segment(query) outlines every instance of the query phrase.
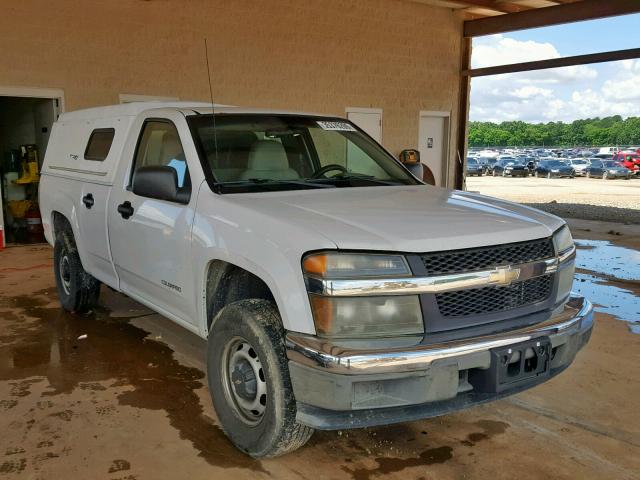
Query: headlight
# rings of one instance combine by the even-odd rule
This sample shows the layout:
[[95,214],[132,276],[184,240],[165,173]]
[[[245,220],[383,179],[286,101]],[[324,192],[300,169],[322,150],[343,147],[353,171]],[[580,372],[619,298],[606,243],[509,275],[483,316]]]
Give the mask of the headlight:
[[553,235],[553,240],[557,255],[570,249],[574,246],[574,242],[569,228],[565,225]]
[[412,276],[411,271],[404,256],[400,255],[324,252],[303,257],[302,265],[306,278],[309,297],[317,335],[329,337],[356,338],[424,334],[424,325],[419,295],[369,296],[356,296],[342,297],[319,293],[324,291],[314,289],[311,285],[339,279],[357,281],[364,278],[391,278]]
[[[558,280],[556,303],[566,300],[570,294],[573,282],[575,268],[574,255],[573,251],[574,243],[569,229],[566,225],[554,234],[553,239],[554,245],[557,253],[563,261],[560,266],[557,274]],[[563,260],[563,253],[565,254]]]
[[552,169],[551,172],[554,173],[559,173],[559,170],[557,169]]
[[309,295],[317,334],[321,336],[358,338],[367,337],[378,337],[404,335],[417,335],[424,333],[424,327],[419,298],[418,296],[354,297],[326,297],[315,295]]
[[303,271],[308,274],[325,278],[380,277],[412,275],[404,257],[399,255],[345,253],[330,253],[310,254],[303,259]]

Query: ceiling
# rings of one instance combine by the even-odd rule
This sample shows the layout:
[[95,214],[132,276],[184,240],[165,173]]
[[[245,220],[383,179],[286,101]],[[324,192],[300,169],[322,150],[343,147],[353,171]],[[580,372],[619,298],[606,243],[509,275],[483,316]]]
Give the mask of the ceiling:
[[442,7],[457,9],[463,12],[468,20],[519,12],[541,8],[579,2],[583,0],[411,0],[417,2]]

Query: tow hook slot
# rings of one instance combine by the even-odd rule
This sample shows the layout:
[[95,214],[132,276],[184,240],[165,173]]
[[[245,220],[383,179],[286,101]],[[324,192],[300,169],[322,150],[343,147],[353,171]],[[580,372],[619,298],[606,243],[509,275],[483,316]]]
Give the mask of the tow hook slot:
[[490,350],[491,362],[489,369],[473,369],[469,371],[469,381],[477,393],[497,393],[527,385],[538,383],[549,377],[550,371],[551,343],[549,337],[543,337],[524,342]]

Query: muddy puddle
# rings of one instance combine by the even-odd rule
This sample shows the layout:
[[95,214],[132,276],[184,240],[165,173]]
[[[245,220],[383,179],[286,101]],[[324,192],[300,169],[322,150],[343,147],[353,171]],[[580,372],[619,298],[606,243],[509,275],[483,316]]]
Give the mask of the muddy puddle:
[[616,245],[610,242],[601,240],[576,240],[577,247],[576,272],[573,290],[588,298],[594,305],[596,310],[613,316],[618,319],[628,323],[629,329],[632,333],[640,333],[640,251]]
[[[245,468],[265,472],[261,464],[236,450],[215,423],[205,415],[197,391],[203,387],[205,376],[201,370],[179,364],[168,346],[149,337],[149,333],[133,325],[132,320],[151,313],[128,299],[103,289],[102,298],[114,302],[131,302],[131,308],[118,308],[119,313],[115,319],[108,309],[101,308],[87,315],[70,315],[58,307],[54,288],[26,296],[0,297],[0,317],[3,321],[0,331],[0,381],[7,381],[14,386],[3,409],[8,411],[30,394],[34,384],[46,384],[41,401],[54,400],[59,394],[70,394],[76,389],[98,392],[113,388],[121,390],[117,395],[117,405],[163,411],[171,424],[179,433],[181,438],[189,441],[207,462],[218,467]],[[77,414],[70,409],[59,413],[68,421]]]

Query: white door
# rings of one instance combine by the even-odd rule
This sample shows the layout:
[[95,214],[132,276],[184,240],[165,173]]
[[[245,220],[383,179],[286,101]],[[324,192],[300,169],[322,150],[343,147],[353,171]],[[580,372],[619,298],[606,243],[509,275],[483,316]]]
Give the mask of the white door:
[[370,136],[380,144],[382,141],[382,110],[378,109],[348,108],[346,110],[348,119],[363,130]]
[[418,148],[420,152],[420,158],[421,162],[429,167],[434,176],[437,186],[445,186],[444,175],[446,168],[448,153],[448,130],[449,116],[439,115],[423,113],[420,115],[419,130],[419,137]]
[[[190,232],[193,221],[197,191],[192,191],[189,171],[193,169],[192,160],[185,158],[183,145],[190,140],[179,135],[176,124],[184,124],[184,118],[177,114],[163,116],[163,118],[148,118],[141,127],[133,159],[133,165],[123,160],[109,200],[108,223],[112,257],[120,282],[120,289],[136,299],[149,302],[160,311],[189,325],[196,322],[191,255]],[[134,194],[130,186],[137,170],[144,167],[170,167],[176,170],[177,186],[182,195],[181,201],[167,201]],[[133,149],[127,148],[131,155]]]

